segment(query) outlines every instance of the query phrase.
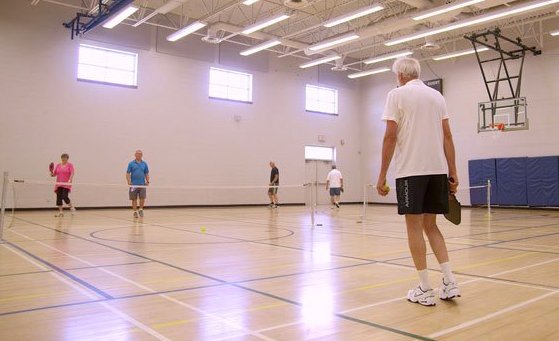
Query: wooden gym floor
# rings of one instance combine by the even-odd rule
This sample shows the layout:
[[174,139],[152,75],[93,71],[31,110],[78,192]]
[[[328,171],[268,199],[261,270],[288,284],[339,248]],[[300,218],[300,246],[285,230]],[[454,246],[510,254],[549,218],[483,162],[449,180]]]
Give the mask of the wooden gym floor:
[[[418,281],[408,251],[403,218],[396,215],[394,206],[371,205],[365,223],[357,223],[361,206],[354,205],[335,210],[320,206],[316,222],[323,225],[311,228],[308,211],[303,207],[281,207],[275,210],[262,207],[222,208],[148,209],[144,219],[133,220],[130,210],[80,210],[74,217],[53,218],[54,211],[18,211],[9,229],[4,232],[5,242],[0,244],[0,340],[358,340],[399,340],[412,339],[473,340],[559,340],[559,211],[495,209],[489,220],[484,209],[465,209],[462,226],[454,227],[439,218],[463,296],[452,302],[437,301],[437,307],[425,307],[407,302],[403,296]],[[441,278],[435,258],[429,255],[432,285],[438,286]]]

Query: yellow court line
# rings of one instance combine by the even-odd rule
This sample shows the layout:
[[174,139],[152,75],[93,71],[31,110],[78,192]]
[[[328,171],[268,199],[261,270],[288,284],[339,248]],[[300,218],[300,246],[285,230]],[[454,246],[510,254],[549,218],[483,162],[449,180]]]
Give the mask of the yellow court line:
[[502,263],[532,255],[536,253],[537,252],[527,252],[529,253],[525,253],[518,255],[502,258],[497,259],[489,261],[472,264],[465,266],[459,267],[454,270],[458,271],[462,271],[461,270],[473,268],[481,266],[493,264]]
[[0,298],[0,302],[5,302],[21,300],[31,299],[43,297],[51,297],[58,296],[63,293],[58,294],[56,293],[47,293],[43,294],[38,294],[26,295],[12,296],[10,297]]
[[[202,319],[204,317],[198,317],[198,318],[178,320],[160,323],[154,324],[150,327],[157,329],[159,329],[181,325],[197,321]],[[253,312],[254,311],[265,310],[274,308],[287,305],[287,303],[278,303],[259,306],[247,309],[241,310],[236,311],[225,314],[224,317],[225,317],[241,313]]]

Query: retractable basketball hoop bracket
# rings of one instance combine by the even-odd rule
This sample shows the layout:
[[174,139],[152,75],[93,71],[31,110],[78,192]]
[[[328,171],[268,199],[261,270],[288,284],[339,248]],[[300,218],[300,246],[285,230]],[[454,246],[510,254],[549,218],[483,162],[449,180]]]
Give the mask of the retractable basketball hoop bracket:
[[115,0],[109,5],[106,4],[108,0],[98,0],[98,4],[95,11],[92,10],[87,13],[77,13],[75,18],[74,18],[68,22],[63,23],[63,26],[71,30],[71,39],[73,40],[75,36],[81,36],[92,29],[106,21],[109,17],[118,12],[133,2],[135,0]]
[[[471,42],[474,48],[490,102],[479,103],[480,122],[478,128],[478,132],[494,129],[497,124],[506,124],[508,130],[523,130],[528,129],[528,122],[526,114],[526,100],[520,95],[525,54],[541,55],[541,51],[535,47],[530,47],[522,43],[521,38],[511,39],[502,35],[499,28],[479,33],[474,33],[463,37]],[[499,110],[507,110],[507,108],[513,111],[512,118],[507,118],[507,122],[499,123],[494,120]],[[483,46],[498,53],[496,58],[493,53],[490,58],[482,59],[479,50]],[[489,65],[494,66],[498,63],[495,79],[489,79],[490,73],[486,72],[484,66]],[[490,118],[486,115],[489,110]],[[515,67],[518,72],[514,72]],[[506,83],[501,87],[501,83]]]

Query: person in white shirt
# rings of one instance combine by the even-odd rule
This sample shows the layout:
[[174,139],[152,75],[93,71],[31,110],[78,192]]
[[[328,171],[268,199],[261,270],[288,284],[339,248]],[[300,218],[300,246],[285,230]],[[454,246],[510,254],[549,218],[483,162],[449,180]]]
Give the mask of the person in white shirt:
[[343,191],[343,179],[342,175],[340,171],[336,169],[336,164],[331,166],[332,169],[327,176],[326,181],[326,190],[329,190],[330,194],[331,200],[332,205],[338,208],[340,207],[340,196]]
[[455,160],[455,151],[444,97],[437,91],[428,87],[420,80],[420,64],[416,59],[405,57],[395,61],[393,71],[397,76],[399,87],[388,93],[382,120],[386,121],[386,129],[383,142],[381,167],[376,187],[380,196],[387,196],[389,189],[386,185],[387,172],[392,158],[396,151],[396,187],[398,206],[398,214],[405,215],[409,246],[420,281],[419,285],[409,291],[407,297],[409,301],[429,306],[435,305],[434,296],[428,277],[424,231],[439,263],[443,274],[442,286],[439,291],[440,298],[444,300],[456,298],[461,295],[451,270],[445,241],[436,223],[436,214],[448,213],[448,194],[457,192],[458,178]]

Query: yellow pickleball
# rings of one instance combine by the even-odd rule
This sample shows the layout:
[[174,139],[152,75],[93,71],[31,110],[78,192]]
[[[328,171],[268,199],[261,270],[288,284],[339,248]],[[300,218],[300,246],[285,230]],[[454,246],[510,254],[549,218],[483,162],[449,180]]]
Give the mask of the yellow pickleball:
[[383,190],[384,191],[388,193],[390,192],[390,187],[386,185],[384,185]]

